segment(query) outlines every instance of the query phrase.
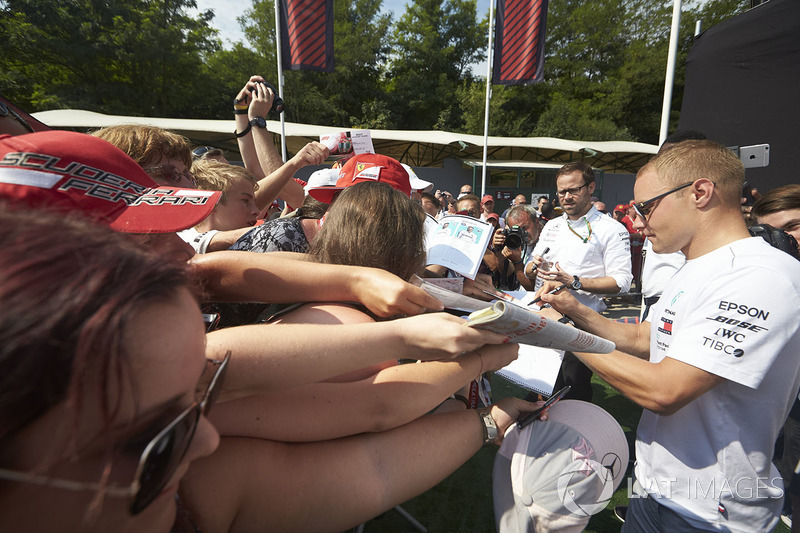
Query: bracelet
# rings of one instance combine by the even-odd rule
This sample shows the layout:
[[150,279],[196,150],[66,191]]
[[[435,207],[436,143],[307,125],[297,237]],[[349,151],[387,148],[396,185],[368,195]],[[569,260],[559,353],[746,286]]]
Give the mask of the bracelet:
[[484,362],[483,361],[482,356],[478,350],[477,349],[473,351],[478,355],[480,362],[480,371],[478,375],[478,378],[481,378],[480,377],[483,373]]
[[247,127],[241,132],[234,131],[235,138],[239,138],[243,137],[249,133],[250,133],[252,126],[248,123]]
[[233,107],[237,110],[247,110],[249,106],[247,105],[249,104],[240,104],[235,102]]
[[235,108],[234,109],[233,113],[236,115],[247,115],[249,111],[248,108],[241,109]]

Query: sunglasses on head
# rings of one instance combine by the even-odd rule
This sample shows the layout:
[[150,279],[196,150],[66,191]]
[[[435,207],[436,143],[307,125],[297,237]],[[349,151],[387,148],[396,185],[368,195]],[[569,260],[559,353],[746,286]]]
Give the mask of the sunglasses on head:
[[231,352],[227,352],[223,361],[207,360],[217,367],[201,400],[194,402],[148,442],[140,456],[134,479],[129,487],[107,486],[102,488],[99,483],[83,482],[54,478],[4,469],[0,469],[0,479],[22,482],[69,490],[103,490],[107,495],[130,498],[130,513],[134,515],[139,513],[157,498],[180,464],[189,448],[201,416],[207,414],[219,395],[226,372]]
[[161,165],[148,167],[144,167],[143,170],[148,174],[152,176],[154,175],[165,180],[170,183],[175,184],[181,183],[181,180],[185,178],[195,187],[197,186],[196,179],[189,170],[179,171],[175,166],[167,164],[168,165]]
[[650,213],[655,206],[654,203],[670,194],[690,186],[695,182],[689,182],[684,184],[645,201],[632,204],[637,217],[640,217],[644,220]]

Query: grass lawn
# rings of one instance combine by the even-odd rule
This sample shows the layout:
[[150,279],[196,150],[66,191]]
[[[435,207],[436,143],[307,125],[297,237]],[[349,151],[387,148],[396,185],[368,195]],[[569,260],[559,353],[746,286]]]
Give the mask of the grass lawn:
[[[495,531],[492,502],[491,474],[496,447],[492,446],[480,450],[471,460],[434,488],[401,506],[423,524],[432,533],[485,533]],[[594,397],[593,401],[613,415],[622,427],[631,446],[631,462],[634,456],[632,447],[635,439],[635,431],[641,411],[639,407],[618,393],[604,382],[595,376],[593,380]],[[628,481],[624,480],[608,505],[604,510],[592,517],[585,531],[603,533],[620,531],[621,523],[614,515],[613,507],[627,504]],[[365,532],[411,532],[416,530],[395,511],[390,511],[367,523]],[[525,391],[495,376],[492,381],[494,400],[510,396],[525,397]],[[787,533],[791,530],[779,521],[775,533]],[[631,477],[632,461],[626,476]]]

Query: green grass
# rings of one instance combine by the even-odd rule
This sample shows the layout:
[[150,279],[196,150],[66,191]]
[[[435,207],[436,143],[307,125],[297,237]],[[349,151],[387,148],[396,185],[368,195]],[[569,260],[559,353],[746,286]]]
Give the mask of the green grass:
[[[482,449],[468,462],[446,479],[430,490],[402,505],[402,507],[423,524],[432,533],[485,533],[495,531],[492,502],[491,474],[496,447],[490,446]],[[635,439],[635,431],[642,409],[595,376],[592,381],[594,394],[593,402],[607,410],[621,425],[631,446],[631,458],[633,458],[633,443]],[[597,533],[618,532],[622,524],[614,515],[613,510],[616,505],[625,505],[628,501],[628,482],[626,478],[605,509],[591,518],[585,531]],[[365,532],[407,533],[416,530],[395,511],[390,511],[367,523]],[[494,401],[510,396],[524,397],[527,392],[495,376],[492,381]],[[774,533],[787,533],[791,531],[780,521]],[[632,462],[625,477],[631,477]]]

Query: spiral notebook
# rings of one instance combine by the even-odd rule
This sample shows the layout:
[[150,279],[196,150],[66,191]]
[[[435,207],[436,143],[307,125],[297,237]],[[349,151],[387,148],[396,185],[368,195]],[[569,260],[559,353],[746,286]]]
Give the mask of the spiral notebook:
[[525,389],[547,396],[552,395],[554,387],[564,355],[564,351],[521,344],[520,345],[518,358],[507,366],[494,373]]

